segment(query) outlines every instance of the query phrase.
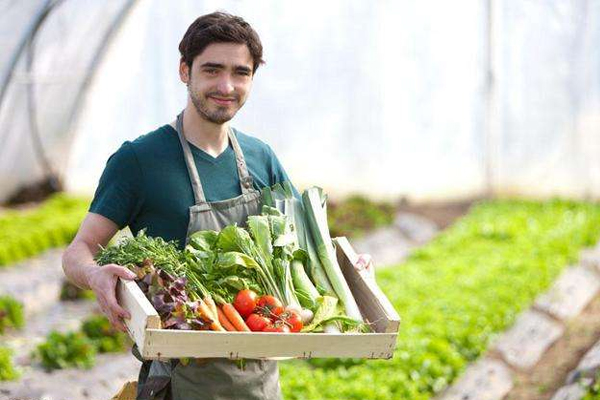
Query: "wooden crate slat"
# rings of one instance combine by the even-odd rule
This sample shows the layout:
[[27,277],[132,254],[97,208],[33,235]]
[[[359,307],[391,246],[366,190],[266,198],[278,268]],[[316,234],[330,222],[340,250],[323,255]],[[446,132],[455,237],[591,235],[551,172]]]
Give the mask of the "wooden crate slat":
[[336,245],[338,260],[345,278],[349,285],[364,318],[370,323],[374,324],[377,332],[384,333],[391,333],[398,332],[400,322],[400,318],[392,305],[376,283],[374,279],[365,279],[354,267],[358,257],[348,241],[345,237],[341,237],[333,239]]
[[152,305],[135,282],[119,278],[116,291],[119,304],[125,309],[129,311],[131,315],[131,319],[125,319],[125,324],[132,338],[140,348],[144,345],[145,329],[161,329],[161,323],[160,318]]
[[144,349],[142,354],[144,358],[153,359],[160,359],[190,357],[200,358],[207,357],[221,357],[234,359],[243,358],[260,358],[283,357],[304,358],[327,357],[377,358],[391,358],[395,347],[396,334],[355,334],[291,333],[286,334],[276,333],[260,333],[166,330],[147,330]]

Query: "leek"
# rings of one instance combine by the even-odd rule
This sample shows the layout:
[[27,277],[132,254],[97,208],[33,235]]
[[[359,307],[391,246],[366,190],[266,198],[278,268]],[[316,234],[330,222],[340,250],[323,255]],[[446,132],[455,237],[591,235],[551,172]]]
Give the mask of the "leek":
[[298,246],[307,253],[308,257],[304,262],[305,270],[311,278],[319,293],[322,294],[335,297],[336,295],[319,260],[312,236],[306,226],[306,215],[303,203],[298,199],[294,197],[292,186],[287,180],[283,185],[277,184],[271,188],[267,187],[262,190],[261,197],[264,205],[269,207],[263,206],[263,214],[273,212],[266,209],[268,208],[275,207],[281,212],[288,216],[294,223]]
[[313,309],[316,307],[316,301],[320,295],[319,293],[305,272],[303,264],[300,260],[295,259],[291,263],[291,269],[293,282],[297,297],[301,305],[306,308]]
[[316,251],[334,290],[345,309],[347,316],[362,322],[362,316],[338,263],[332,241],[329,233],[322,189],[314,187],[305,191],[302,196],[307,218],[307,224],[316,244]]

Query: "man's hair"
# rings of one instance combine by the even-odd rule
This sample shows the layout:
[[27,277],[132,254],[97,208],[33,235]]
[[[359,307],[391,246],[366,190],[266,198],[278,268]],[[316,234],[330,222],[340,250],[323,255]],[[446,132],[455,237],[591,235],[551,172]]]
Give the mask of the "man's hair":
[[223,12],[212,12],[214,13],[204,15],[196,19],[189,27],[183,37],[179,45],[179,49],[181,56],[181,60],[191,68],[194,58],[205,50],[210,44],[217,43],[231,43],[246,44],[253,59],[253,73],[255,73],[260,64],[264,64],[262,57],[263,48],[259,36],[255,31],[245,20],[240,17]]

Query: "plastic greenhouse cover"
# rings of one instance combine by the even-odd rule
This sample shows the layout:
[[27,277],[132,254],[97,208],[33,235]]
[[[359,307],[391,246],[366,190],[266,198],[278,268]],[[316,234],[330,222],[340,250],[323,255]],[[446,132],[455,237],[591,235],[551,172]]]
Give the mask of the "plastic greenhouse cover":
[[496,126],[492,138],[495,146],[493,183],[500,191],[541,196],[557,195],[600,196],[600,91],[600,1],[551,2],[515,1],[498,2],[494,12],[498,39],[494,49],[496,58],[494,66],[498,88],[495,114]]
[[[104,43],[105,35],[128,1],[67,0],[56,4],[39,29],[31,48],[21,53],[6,90],[0,113],[0,201],[22,184],[39,180],[44,176],[46,169],[35,150],[32,132],[32,121],[39,129],[42,144],[54,169],[58,172],[63,172],[66,165],[68,151],[72,140],[68,128],[72,113],[76,110],[78,94],[91,70],[100,46]],[[30,6],[24,1],[8,8],[15,17]],[[33,59],[30,69],[28,59]]]
[[[106,11],[114,2],[91,2],[81,15],[74,15],[78,28],[67,25],[55,58],[46,53],[47,68],[37,65],[35,78],[66,71],[76,82],[49,90],[50,82],[36,88],[36,93],[46,87],[44,110],[38,117],[55,163],[60,164],[71,190],[92,192],[109,155],[125,142],[171,121],[185,105],[185,86],[178,80],[178,44],[185,30],[197,16],[219,9],[241,15],[255,27],[263,42],[267,64],[258,70],[249,100],[232,125],[271,144],[297,186],[319,184],[334,194],[360,191],[379,196],[407,195],[418,200],[478,195],[490,187],[496,192],[541,195],[600,196],[600,74],[600,2],[474,1],[369,2],[354,0],[288,2],[265,0],[259,8],[254,1],[176,1],[147,0],[136,3],[111,43],[94,76],[72,130],[64,132],[68,122],[62,114],[78,84],[78,68],[61,61],[63,47],[78,46],[81,30],[105,29],[90,22],[110,20],[118,11]],[[3,191],[15,164],[26,172],[15,174],[13,183],[21,181],[37,167],[29,149],[22,72],[20,86],[14,87],[10,113],[5,105],[0,112],[0,186]],[[491,32],[488,40],[488,7],[491,3]],[[76,53],[85,64],[87,46]],[[7,127],[21,129],[4,138]],[[89,18],[88,9],[103,16]],[[488,65],[494,78],[489,86]]]
[[26,39],[28,32],[35,23],[36,19],[42,12],[49,0],[32,0],[28,1],[8,0],[0,0],[0,48],[2,51],[0,54],[0,91],[2,85],[10,75],[11,71],[11,66],[18,54],[19,48]]
[[[233,122],[234,126],[265,141],[271,145],[297,185],[320,184],[331,193],[361,190],[377,195],[448,193],[454,190],[472,193],[480,190],[483,179],[479,150],[481,126],[483,23],[481,6],[456,8],[456,3],[436,3],[437,12],[430,12],[431,2],[397,2],[331,1],[283,2],[271,0],[258,7],[251,1],[180,1],[166,5],[158,0],[138,3],[122,28],[92,85],[76,129],[77,135],[68,170],[70,188],[92,192],[108,157],[126,140],[131,140],[172,120],[185,105],[185,89],[177,74],[178,55],[177,46],[185,30],[196,16],[219,9],[241,15],[255,27],[263,42],[267,64],[258,70],[249,100]],[[447,16],[461,16],[465,21],[458,26]],[[460,47],[449,43],[464,43]]]

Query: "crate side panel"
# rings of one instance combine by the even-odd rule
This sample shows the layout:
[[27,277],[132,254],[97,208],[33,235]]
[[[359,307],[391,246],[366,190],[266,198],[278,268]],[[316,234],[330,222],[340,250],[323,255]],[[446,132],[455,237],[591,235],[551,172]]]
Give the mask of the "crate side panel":
[[390,302],[381,290],[374,279],[366,279],[358,272],[354,266],[357,259],[357,255],[345,237],[341,237],[334,240],[336,245],[338,260],[339,264],[364,318],[375,326],[376,331],[380,333],[391,333],[398,332],[400,320],[399,316]]
[[146,345],[143,354],[144,358],[153,359],[162,359],[188,357],[202,358],[211,357],[229,358],[233,359],[242,358],[262,358],[283,357],[304,358],[327,357],[378,358],[392,358],[397,336],[396,334],[321,334],[311,333],[301,334],[213,332],[209,331],[191,331],[147,330]]
[[130,336],[135,342],[140,350],[143,349],[145,336],[145,332],[147,328],[156,329],[160,328],[160,319],[156,311],[151,304],[146,298],[141,290],[134,281],[129,281],[119,278],[116,292],[119,305],[131,313],[131,318],[124,321]]

